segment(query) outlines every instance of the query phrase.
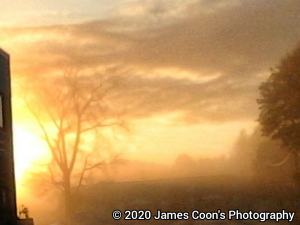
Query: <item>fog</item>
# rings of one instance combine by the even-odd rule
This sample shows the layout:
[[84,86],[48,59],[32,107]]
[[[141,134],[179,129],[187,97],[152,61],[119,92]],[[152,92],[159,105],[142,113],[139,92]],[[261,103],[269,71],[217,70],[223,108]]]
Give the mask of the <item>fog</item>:
[[[108,165],[89,174],[84,185],[80,186],[73,198],[73,224],[115,224],[111,216],[112,212],[117,209],[123,212],[127,210],[142,210],[150,212],[153,219],[149,220],[147,224],[165,223],[167,219],[154,219],[158,214],[158,209],[162,212],[186,212],[188,216],[187,220],[179,219],[178,223],[171,215],[171,223],[178,224],[182,221],[197,224],[200,220],[202,224],[227,224],[230,215],[229,211],[237,209],[241,212],[266,212],[279,212],[283,209],[293,213],[298,202],[297,198],[298,188],[293,177],[295,167],[291,158],[281,163],[288,153],[280,147],[280,143],[261,136],[260,128],[258,127],[251,133],[241,130],[234,143],[230,156],[222,155],[218,157],[192,157],[187,154],[179,154],[172,163],[166,164],[126,159],[120,157]],[[59,221],[62,215],[62,205],[59,193],[43,193],[38,201],[36,195],[41,189],[31,186],[35,191],[35,195],[30,191],[17,200],[25,202],[29,208],[32,216],[37,224],[54,224]],[[217,212],[220,210],[216,220],[200,219],[194,211],[205,212]],[[235,215],[229,224],[242,224]],[[261,222],[257,219],[248,224],[257,224]],[[267,222],[271,224],[276,223],[274,219]],[[226,213],[222,220],[220,212]],[[129,223],[139,223],[139,220],[134,220]],[[122,220],[121,224],[129,222]],[[144,216],[140,212],[139,216]],[[283,219],[280,223],[284,223]]]
[[[15,167],[18,211],[24,203],[36,225],[65,224],[83,225],[96,224],[140,224],[140,220],[124,220],[126,210],[151,210],[152,218],[158,211],[175,213],[177,220],[153,219],[141,223],[208,224],[258,224],[259,220],[234,219],[230,223],[228,210],[239,210],[243,212],[280,212],[284,209],[288,212],[296,211],[299,200],[294,175],[297,167],[287,147],[269,137],[263,137],[258,119],[261,112],[256,100],[260,97],[259,87],[271,74],[270,68],[277,68],[282,58],[295,49],[299,41],[300,9],[298,0],[254,0],[248,1],[168,0],[92,0],[83,2],[28,0],[27,4],[4,0],[0,12],[0,46],[10,54],[12,90]],[[215,212],[216,220],[191,218],[194,210],[201,212]],[[114,210],[120,210],[123,214],[122,220],[113,220],[112,215]],[[264,223],[275,224],[276,219],[271,219]],[[179,211],[186,220],[177,218]],[[285,223],[289,219],[281,219],[280,224]]]

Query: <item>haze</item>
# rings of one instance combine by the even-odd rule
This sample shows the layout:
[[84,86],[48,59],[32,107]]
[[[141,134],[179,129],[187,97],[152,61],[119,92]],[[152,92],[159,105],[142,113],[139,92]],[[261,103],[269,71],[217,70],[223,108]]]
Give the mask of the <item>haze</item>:
[[[269,68],[277,65],[280,59],[294,48],[299,41],[300,23],[300,2],[296,0],[252,0],[248,1],[202,0],[124,0],[52,1],[40,0],[16,1],[2,0],[0,12],[0,46],[11,55],[11,68],[13,83],[13,108],[16,173],[18,181],[18,190],[22,189],[22,178],[27,169],[34,168],[35,164],[46,161],[50,157],[46,145],[36,135],[39,131],[34,120],[25,107],[14,81],[23,76],[35,77],[40,75],[55,76],[67,68],[76,68],[86,74],[92,71],[100,71],[117,67],[123,80],[109,99],[119,109],[130,128],[130,132],[122,132],[116,137],[107,131],[106,135],[110,148],[121,150],[123,159],[140,163],[172,167],[179,155],[186,154],[194,159],[230,157],[242,129],[248,134],[252,134],[258,125],[256,121],[259,114],[256,102],[259,84],[269,76]],[[128,180],[141,179],[134,176]]]

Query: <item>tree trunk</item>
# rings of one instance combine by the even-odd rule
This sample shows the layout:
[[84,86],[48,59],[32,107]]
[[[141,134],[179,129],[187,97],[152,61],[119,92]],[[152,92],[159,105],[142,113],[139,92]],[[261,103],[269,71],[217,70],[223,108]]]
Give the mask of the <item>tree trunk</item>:
[[64,220],[66,225],[71,225],[72,211],[72,195],[71,191],[70,174],[68,173],[64,173],[64,189],[63,193],[64,201]]

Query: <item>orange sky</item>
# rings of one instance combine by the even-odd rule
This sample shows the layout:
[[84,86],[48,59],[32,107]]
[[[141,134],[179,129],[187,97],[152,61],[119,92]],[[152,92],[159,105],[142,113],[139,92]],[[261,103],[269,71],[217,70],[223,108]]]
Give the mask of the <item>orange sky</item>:
[[[111,99],[117,107],[125,109],[125,116],[131,127],[131,133],[121,135],[113,147],[124,150],[124,157],[135,159],[171,164],[180,153],[187,153],[195,157],[216,156],[229,153],[241,129],[245,129],[252,133],[259,113],[255,100],[258,95],[258,86],[268,75],[269,68],[275,65],[281,57],[293,48],[299,39],[300,20],[299,1],[295,0],[236,1],[176,0],[171,1],[151,0],[129,0],[47,1],[43,0],[13,1],[3,0],[1,4],[0,15],[0,46],[10,54],[13,80],[23,76],[54,75],[69,67],[78,67],[83,74],[92,71],[100,72],[110,67],[119,66],[118,71],[124,80]],[[46,155],[43,144],[35,135],[35,125],[29,113],[25,111],[15,86],[13,86],[14,134],[17,177],[21,177],[24,170]]]

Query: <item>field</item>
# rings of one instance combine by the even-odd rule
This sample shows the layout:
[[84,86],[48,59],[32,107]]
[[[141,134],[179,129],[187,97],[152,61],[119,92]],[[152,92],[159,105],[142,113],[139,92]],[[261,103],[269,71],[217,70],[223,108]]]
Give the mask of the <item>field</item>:
[[[231,221],[227,219],[229,215],[228,210],[239,210],[239,212],[277,212],[282,212],[283,208],[286,212],[295,212],[298,199],[297,190],[295,186],[288,184],[275,185],[273,184],[266,185],[256,184],[250,179],[243,179],[230,176],[217,176],[213,177],[196,177],[165,180],[127,182],[104,182],[89,186],[83,187],[74,202],[74,224],[82,225],[105,224],[211,224],[258,224],[260,220],[235,220],[234,216]],[[114,220],[111,213],[115,210],[120,210],[124,216],[119,220]],[[165,214],[165,219],[156,220],[152,217],[156,216],[158,209],[161,212],[170,212]],[[216,218],[218,220],[203,220],[199,217],[206,216]],[[189,214],[187,221],[179,214],[174,214],[180,212]],[[274,220],[267,220],[263,224],[277,224]],[[195,210],[199,211],[193,214],[197,219],[192,219],[192,212]],[[288,223],[286,220],[280,220],[279,224]],[[225,219],[221,221],[221,213],[225,214]],[[294,223],[298,217],[297,212],[293,219]],[[127,218],[136,219],[134,220],[123,220],[127,214]],[[127,209],[131,212],[124,213]],[[144,212],[137,212],[142,209]],[[139,221],[137,218],[144,219]],[[220,212],[214,214],[211,212]]]

